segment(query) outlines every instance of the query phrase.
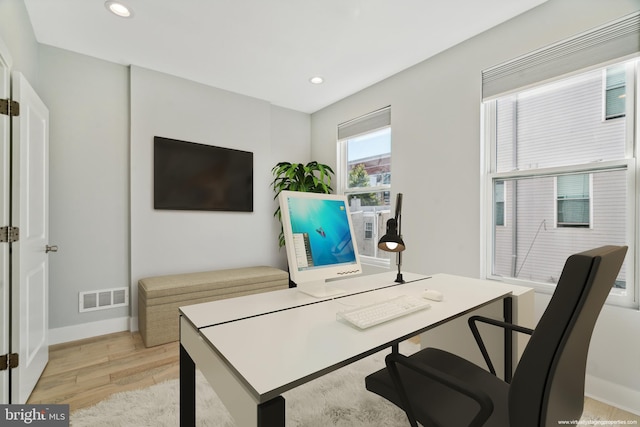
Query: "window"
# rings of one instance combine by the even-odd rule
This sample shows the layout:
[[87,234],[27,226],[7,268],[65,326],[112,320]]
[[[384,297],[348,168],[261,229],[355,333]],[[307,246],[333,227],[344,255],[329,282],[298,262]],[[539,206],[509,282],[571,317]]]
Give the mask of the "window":
[[[566,259],[571,254],[604,245],[629,245],[630,252],[610,294],[609,303],[637,307],[637,285],[634,280],[633,248],[636,235],[636,153],[634,146],[634,114],[623,109],[616,120],[602,120],[603,98],[610,96],[601,89],[612,87],[612,70],[622,70],[625,74],[616,81],[633,82],[639,62],[635,59],[612,67],[594,69],[486,100],[483,104],[485,122],[486,184],[485,210],[491,217],[486,219],[486,243],[485,276],[535,287],[540,291],[553,292]],[[628,84],[622,87],[629,94],[635,92],[635,88]],[[636,107],[626,103],[626,109]]]
[[617,65],[619,66],[607,68],[605,71],[606,74],[604,103],[605,109],[605,120],[617,118],[625,116],[626,94],[626,86],[625,88],[626,74],[624,65]]
[[556,183],[557,215],[557,227],[578,227],[589,228],[590,224],[590,186],[590,174],[579,174],[577,175],[562,175],[557,177]]
[[372,239],[374,234],[373,231],[373,223],[371,222],[366,222],[365,225],[364,234],[364,238],[367,239]]
[[386,107],[338,126],[338,147],[339,155],[338,184],[340,193],[347,195],[350,202],[350,209],[362,263],[383,266],[389,266],[390,253],[378,250],[377,243],[385,232],[386,222],[391,214],[390,194],[391,190],[391,143],[390,108]]
[[494,185],[494,210],[495,226],[505,226],[505,214],[504,210],[505,206],[505,188],[504,181],[496,181]]

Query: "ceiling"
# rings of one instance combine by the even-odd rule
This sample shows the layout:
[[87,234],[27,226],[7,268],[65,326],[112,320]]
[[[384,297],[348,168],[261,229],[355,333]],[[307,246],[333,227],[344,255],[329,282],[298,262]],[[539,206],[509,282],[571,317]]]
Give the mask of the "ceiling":
[[[547,0],[318,0],[121,0],[133,9],[134,17],[125,19],[109,13],[102,0],[24,0],[38,42],[121,64],[140,66],[267,101],[273,104],[302,112],[311,113],[369,86],[542,3]],[[308,80],[314,76],[323,76],[324,84],[313,85]]]

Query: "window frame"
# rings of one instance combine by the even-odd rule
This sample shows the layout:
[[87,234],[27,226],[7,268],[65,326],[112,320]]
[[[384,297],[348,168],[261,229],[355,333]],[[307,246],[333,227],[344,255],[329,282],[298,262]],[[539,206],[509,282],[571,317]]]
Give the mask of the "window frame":
[[[607,108],[607,96],[610,91],[621,88],[628,88],[628,79],[629,71],[625,69],[625,78],[624,83],[609,86],[607,82],[607,78],[610,70],[615,67],[605,67],[602,72],[603,72],[603,82],[602,101],[602,105],[603,121],[613,120],[621,118],[626,117],[627,113],[627,106],[625,102],[625,108],[622,113],[613,114],[609,114]],[[625,92],[625,101],[626,101],[627,96]]]
[[[586,174],[578,173],[579,174],[563,175],[554,176],[554,228],[590,229],[593,229],[593,174],[591,173]],[[589,212],[588,223],[573,223],[566,221],[561,223],[559,220],[559,215],[558,204],[560,201],[573,200],[577,200],[568,198],[560,199],[559,197],[558,184],[559,178],[569,176],[580,176],[583,175],[588,175],[588,187],[589,193],[587,198],[589,207],[588,208]]]
[[[359,187],[349,188],[348,156],[347,151],[348,141],[357,137],[387,129],[391,130],[391,124],[367,130],[361,133],[337,140],[337,163],[338,167],[337,176],[337,192],[346,196],[380,192],[389,192],[391,195],[391,184],[383,184],[367,187]],[[391,259],[386,259],[360,254],[361,263],[365,265],[390,269],[392,266]]]
[[368,221],[364,221],[364,237],[362,237],[366,240],[371,240],[373,237],[373,222]]
[[[506,181],[495,180],[493,189],[494,193],[494,197],[496,197],[495,191],[496,191],[498,183],[502,183],[502,200],[495,200],[493,205],[494,207],[494,214],[493,212],[494,220],[494,225],[497,227],[507,227],[507,213],[506,208],[507,204],[506,195]],[[496,212],[498,211],[497,206],[498,208],[498,203],[502,203],[502,223],[498,224],[497,220],[498,217]]]
[[[498,95],[483,101],[480,106],[482,127],[481,132],[481,248],[481,277],[534,288],[538,293],[551,294],[555,291],[556,285],[515,278],[493,275],[494,251],[495,243],[493,233],[495,225],[494,209],[495,203],[494,182],[542,176],[552,176],[581,173],[590,174],[601,171],[626,169],[627,185],[626,207],[627,211],[626,228],[626,237],[628,244],[626,275],[627,280],[626,295],[612,290],[607,299],[607,304],[636,309],[640,308],[638,274],[640,262],[636,257],[640,243],[640,198],[636,194],[636,189],[640,187],[640,165],[638,161],[640,150],[636,141],[640,141],[640,112],[634,103],[640,84],[640,57],[636,57],[627,62],[626,84],[627,88],[625,109],[627,120],[625,136],[625,156],[621,159],[566,166],[496,172],[497,158],[496,147],[497,133],[496,124]],[[593,183],[590,176],[590,209],[592,205],[593,195]],[[590,224],[593,225],[593,211],[590,210]],[[581,70],[573,74],[579,74],[588,70]],[[558,77],[558,81],[568,76]],[[541,85],[550,82],[545,80]],[[606,67],[605,63],[598,67]],[[555,217],[557,222],[557,211]]]

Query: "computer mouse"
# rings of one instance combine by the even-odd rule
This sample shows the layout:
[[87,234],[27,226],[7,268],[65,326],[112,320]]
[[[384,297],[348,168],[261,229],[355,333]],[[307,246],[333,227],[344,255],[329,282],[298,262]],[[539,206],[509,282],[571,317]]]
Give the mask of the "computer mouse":
[[436,301],[442,301],[443,297],[443,294],[439,291],[431,289],[428,289],[423,292],[422,297],[429,300]]

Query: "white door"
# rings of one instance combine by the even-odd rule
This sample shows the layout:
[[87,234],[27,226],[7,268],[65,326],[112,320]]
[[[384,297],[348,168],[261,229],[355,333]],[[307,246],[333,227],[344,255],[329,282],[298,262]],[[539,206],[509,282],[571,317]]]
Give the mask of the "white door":
[[[9,166],[10,156],[10,119],[8,115],[0,114],[0,227],[9,226],[9,209],[10,203],[9,196],[10,170]],[[9,248],[9,243],[0,243],[0,356],[8,354],[9,348]],[[4,45],[0,39],[0,100],[9,99],[10,95],[9,85],[10,81],[8,52],[3,49]],[[9,404],[9,370],[0,370],[0,404]]]
[[48,285],[49,265],[47,259],[48,231],[48,143],[49,125],[48,110],[21,73],[15,71],[12,75],[13,99],[19,102],[19,117],[13,117],[12,142],[13,146],[12,163],[12,225],[19,228],[19,240],[13,243],[11,256],[12,274],[12,289],[11,340],[12,352],[19,354],[19,366],[11,371],[11,403],[25,403],[42,373],[48,361]]

